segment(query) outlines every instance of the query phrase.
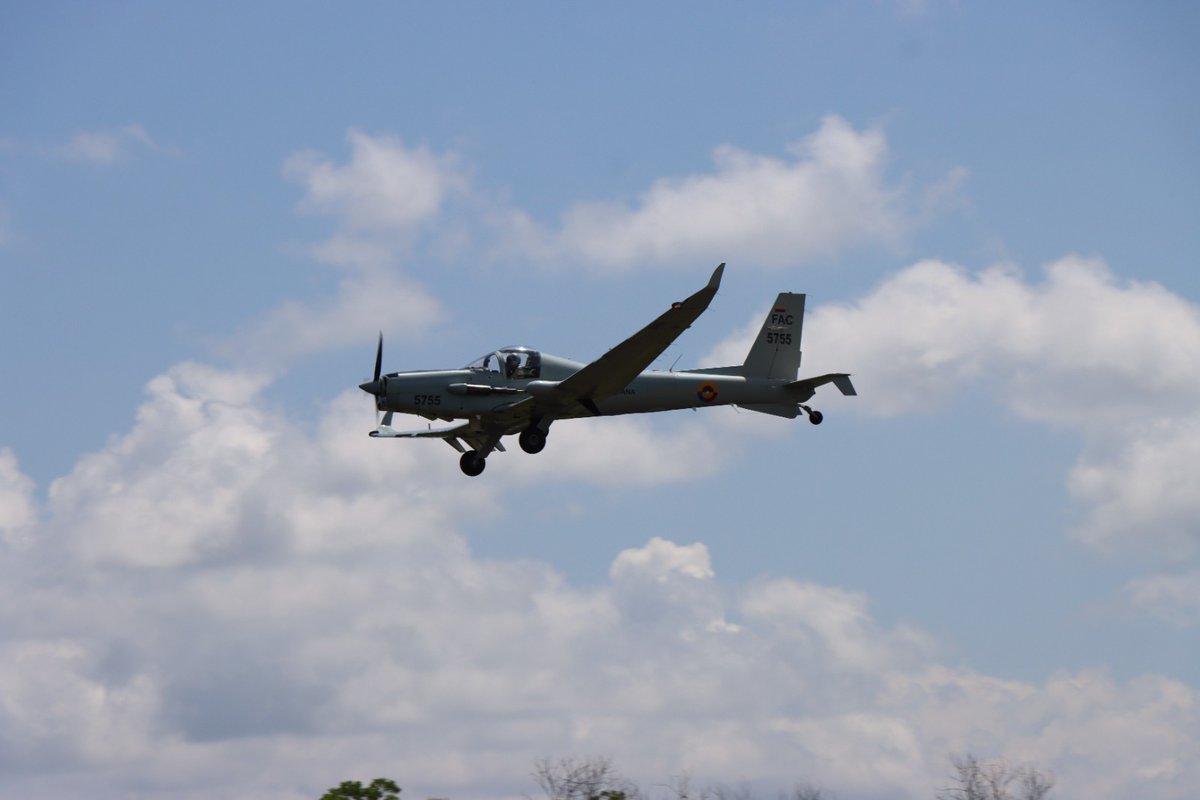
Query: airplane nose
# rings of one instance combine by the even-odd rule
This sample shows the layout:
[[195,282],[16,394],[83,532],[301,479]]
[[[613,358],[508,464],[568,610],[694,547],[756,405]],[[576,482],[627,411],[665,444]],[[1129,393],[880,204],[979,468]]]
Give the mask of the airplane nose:
[[378,396],[382,393],[381,381],[377,380],[373,380],[360,384],[358,387],[367,393]]

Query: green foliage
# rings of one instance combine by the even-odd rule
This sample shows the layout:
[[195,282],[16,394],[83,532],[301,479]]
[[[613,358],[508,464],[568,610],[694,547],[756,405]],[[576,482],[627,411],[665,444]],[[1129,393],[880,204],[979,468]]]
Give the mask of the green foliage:
[[320,800],[399,800],[401,789],[394,781],[384,778],[376,778],[369,785],[364,786],[359,781],[345,781],[338,786],[327,791]]

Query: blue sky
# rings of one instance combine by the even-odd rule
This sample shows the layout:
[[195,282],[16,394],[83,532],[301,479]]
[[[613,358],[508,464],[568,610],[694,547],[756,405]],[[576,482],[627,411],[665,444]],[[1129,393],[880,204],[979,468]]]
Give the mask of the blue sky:
[[[45,4],[9,7],[0,36],[0,418],[0,562],[5,593],[0,631],[0,791],[31,796],[311,798],[342,779],[392,775],[414,796],[515,797],[535,791],[528,774],[537,757],[604,753],[646,787],[689,771],[700,782],[753,781],[764,793],[806,779],[849,798],[932,797],[954,752],[1034,763],[1057,773],[1062,796],[1178,798],[1194,791],[1200,735],[1200,277],[1200,187],[1197,12],[1180,5],[931,3],[754,4],[363,4],[337,12],[318,4]],[[721,410],[563,423],[537,458],[512,449],[471,482],[442,443],[368,441],[373,412],[359,390],[382,329],[387,369],[460,366],[498,345],[522,343],[583,361],[598,355],[703,283],[717,261],[730,264],[712,308],[664,355],[660,366],[735,362],[777,291],[808,292],[804,372],[852,371],[861,397],[818,394],[822,428]]]

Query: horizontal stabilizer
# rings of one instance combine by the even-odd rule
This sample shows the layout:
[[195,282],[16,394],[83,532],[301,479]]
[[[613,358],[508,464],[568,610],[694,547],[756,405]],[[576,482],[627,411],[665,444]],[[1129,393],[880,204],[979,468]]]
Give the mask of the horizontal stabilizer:
[[833,374],[833,381],[834,384],[844,396],[857,396],[857,393],[850,379],[849,374]]
[[856,396],[857,392],[850,380],[850,375],[845,373],[835,373],[798,380],[785,385],[784,389],[791,398],[795,398],[799,402],[804,402],[811,398],[818,387],[832,382],[840,390],[843,395]]
[[744,404],[738,407],[747,410],[792,419],[797,418],[801,413],[798,404]]

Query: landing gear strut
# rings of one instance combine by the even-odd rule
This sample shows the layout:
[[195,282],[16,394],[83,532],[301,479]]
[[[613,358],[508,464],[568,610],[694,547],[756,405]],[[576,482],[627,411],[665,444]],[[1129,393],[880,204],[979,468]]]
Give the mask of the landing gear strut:
[[486,458],[475,450],[471,450],[464,453],[460,459],[460,468],[464,474],[473,477],[480,475],[486,466]]
[[530,454],[535,454],[541,452],[546,445],[547,433],[536,427],[530,427],[521,432],[519,436],[519,444],[522,450]]
[[813,425],[818,425],[822,423],[823,419],[823,414],[819,411],[811,409],[808,405],[800,405],[800,408],[808,414],[809,420]]

